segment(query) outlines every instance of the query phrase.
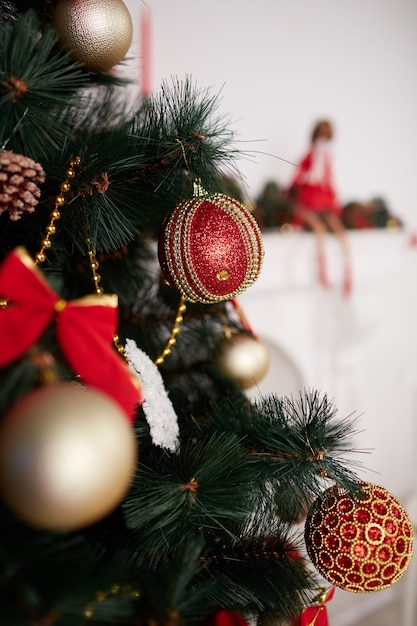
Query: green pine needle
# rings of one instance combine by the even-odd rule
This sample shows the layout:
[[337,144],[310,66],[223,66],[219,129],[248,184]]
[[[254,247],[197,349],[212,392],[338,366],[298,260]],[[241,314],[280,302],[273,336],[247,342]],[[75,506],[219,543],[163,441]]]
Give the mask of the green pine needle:
[[[87,76],[83,73],[80,65],[71,61],[69,56],[56,47],[57,38],[54,30],[49,26],[42,27],[34,11],[31,10],[20,15],[14,24],[1,23],[0,56],[0,142],[8,141],[8,148],[22,151],[36,160],[45,158],[62,145],[72,130],[72,117],[69,112],[69,103],[79,89],[88,85]],[[22,117],[26,110],[27,114],[18,131],[13,136],[13,129]]]
[[227,533],[227,526],[239,522],[243,523],[250,513],[250,484],[248,470],[243,449],[239,440],[234,434],[218,433],[199,443],[187,442],[183,445],[179,456],[161,453],[153,463],[154,467],[139,464],[132,488],[123,505],[128,527],[140,535],[140,550],[139,558],[151,558],[159,560],[177,548],[192,533],[219,529]]

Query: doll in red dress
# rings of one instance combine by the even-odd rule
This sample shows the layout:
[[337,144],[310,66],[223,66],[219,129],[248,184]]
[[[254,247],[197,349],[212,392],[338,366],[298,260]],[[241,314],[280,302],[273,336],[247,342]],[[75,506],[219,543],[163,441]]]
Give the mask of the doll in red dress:
[[316,124],[312,131],[310,148],[298,165],[289,189],[289,196],[292,201],[293,214],[295,223],[306,226],[314,232],[317,238],[317,249],[318,275],[320,283],[326,288],[330,286],[328,281],[324,248],[326,234],[329,230],[334,233],[341,243],[344,263],[343,292],[345,296],[349,296],[351,289],[351,268],[348,241],[346,231],[341,218],[342,212],[333,184],[332,175],[332,157],[330,147],[333,131],[331,123],[325,119]]

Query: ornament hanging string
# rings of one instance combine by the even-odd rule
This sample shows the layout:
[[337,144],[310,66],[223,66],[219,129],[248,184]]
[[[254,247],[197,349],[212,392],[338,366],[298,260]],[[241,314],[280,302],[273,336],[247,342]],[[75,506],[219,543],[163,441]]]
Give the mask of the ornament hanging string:
[[9,304],[0,310],[0,335],[2,343],[2,350],[0,354],[0,367],[7,365],[24,354],[40,337],[51,322],[55,320],[55,331],[59,345],[71,368],[86,384],[96,388],[111,396],[123,408],[130,420],[134,419],[137,405],[142,402],[142,393],[138,382],[123,359],[115,352],[112,343],[116,333],[117,319],[117,295],[98,296],[94,294],[69,302],[59,298],[51,288],[38,268],[24,248],[17,248],[7,256],[0,269],[0,294]]
[[244,330],[245,330],[254,338],[252,339],[258,340],[258,338],[249,322],[249,321],[243,310],[241,306],[238,302],[236,298],[230,298],[230,302],[232,305],[238,316]]
[[[188,160],[186,154],[184,143],[176,136],[175,141],[180,145],[183,159],[187,170],[192,180],[193,186],[193,197],[208,196],[207,192],[202,186],[200,178],[196,178],[193,173],[189,165]],[[206,140],[204,136],[193,131],[193,135],[202,141]]]
[[194,180],[194,178],[187,160],[185,149],[183,142],[177,137],[176,136],[175,141],[180,145],[181,149],[183,158],[188,172]]
[[307,461],[316,463],[320,471],[319,473],[320,477],[324,478],[328,478],[329,476],[327,469],[324,467],[323,462],[326,455],[326,449],[317,449],[312,446],[309,436],[307,431],[304,433],[307,445],[306,454],[307,454],[306,459]]

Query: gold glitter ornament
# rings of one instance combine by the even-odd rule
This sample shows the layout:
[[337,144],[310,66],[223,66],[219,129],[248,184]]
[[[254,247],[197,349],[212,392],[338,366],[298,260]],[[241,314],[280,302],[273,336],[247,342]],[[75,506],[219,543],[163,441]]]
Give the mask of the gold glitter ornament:
[[137,454],[136,442],[132,427],[121,408],[108,396],[97,390],[84,387],[76,383],[55,383],[37,389],[29,393],[16,403],[4,418],[0,428],[0,492],[6,504],[20,518],[34,527],[52,531],[66,531],[84,527],[98,521],[113,510],[121,501],[129,488],[135,469]]
[[323,577],[334,585],[348,591],[360,593],[377,591],[387,588],[399,580],[406,570],[412,557],[414,540],[412,525],[407,513],[397,498],[382,487],[368,482],[359,482],[362,494],[355,499],[347,490],[337,486],[331,487],[318,497],[312,506],[307,517],[305,527],[305,540],[308,553],[313,564]]
[[54,9],[52,22],[57,32],[61,46],[70,52],[72,59],[84,64],[85,68],[90,71],[107,71],[120,62],[126,56],[132,41],[133,28],[130,13],[122,0],[60,0]]

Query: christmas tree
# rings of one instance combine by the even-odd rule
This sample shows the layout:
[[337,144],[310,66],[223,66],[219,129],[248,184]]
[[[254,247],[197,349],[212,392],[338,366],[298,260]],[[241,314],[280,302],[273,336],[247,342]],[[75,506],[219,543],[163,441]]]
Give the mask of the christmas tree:
[[1,3],[0,74],[0,331],[2,335],[0,453],[0,609],[1,623],[11,626],[182,624],[315,623],[335,584],[355,592],[383,589],[401,577],[412,555],[412,532],[408,517],[393,495],[357,479],[351,457],[357,420],[338,416],[335,404],[320,390],[301,390],[298,398],[268,396],[251,403],[244,391],[264,373],[269,358],[237,302],[238,295],[258,278],[263,258],[262,240],[256,221],[243,205],[224,191],[225,171],[238,174],[234,133],[221,111],[218,97],[187,78],[167,81],[156,95],[145,97],[133,111],[126,95],[127,84],[110,69],[122,61],[130,45],[130,17],[122,0],[12,0]]

